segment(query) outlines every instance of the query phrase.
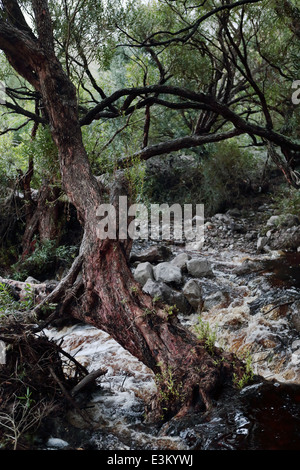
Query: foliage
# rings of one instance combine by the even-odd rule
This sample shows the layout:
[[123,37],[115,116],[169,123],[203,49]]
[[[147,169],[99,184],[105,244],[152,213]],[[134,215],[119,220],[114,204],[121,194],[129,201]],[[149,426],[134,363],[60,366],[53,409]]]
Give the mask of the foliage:
[[207,213],[213,213],[224,209],[237,201],[242,196],[256,187],[258,188],[263,176],[263,170],[265,162],[264,155],[252,153],[248,150],[240,148],[236,140],[231,140],[217,145],[211,146],[208,158],[201,162],[201,166],[202,174],[200,196],[205,205]]
[[63,267],[65,269],[70,266],[76,255],[78,248],[75,246],[67,246],[65,245],[57,246],[55,240],[44,240],[44,241],[36,243],[34,252],[22,260],[18,261],[15,265],[12,266],[13,278],[19,280],[25,280],[29,275],[37,278],[41,280],[45,279],[49,276],[55,276],[59,267]]
[[23,151],[23,145],[18,141],[13,133],[9,133],[2,136],[0,140],[0,198],[8,195],[7,188],[13,189],[15,186],[16,178],[18,173],[17,171],[18,169],[25,170],[28,163]]
[[233,382],[236,387],[240,389],[244,388],[247,384],[252,381],[254,375],[252,363],[252,358],[250,354],[248,354],[242,359],[244,360],[245,368],[243,375],[240,377],[235,373],[233,373]]
[[[164,414],[167,414],[168,410],[171,408],[172,402],[181,399],[183,400],[182,391],[183,383],[177,383],[175,379],[174,374],[170,365],[166,370],[162,370],[162,372],[155,375],[155,381],[157,385],[159,393],[159,399],[161,403]],[[162,415],[162,419],[164,418]]]
[[16,300],[9,286],[3,283],[0,283],[0,316],[6,316],[14,314],[16,312],[22,312],[30,310],[34,305],[34,294],[29,284],[25,287],[26,295],[20,301]]
[[200,340],[204,340],[206,349],[207,349],[210,354],[213,355],[214,353],[215,344],[217,339],[217,328],[213,329],[210,327],[209,322],[205,322],[201,317],[198,317],[198,322],[195,326],[195,331],[197,336]]
[[35,169],[32,187],[39,188],[43,179],[56,182],[60,181],[60,173],[58,159],[58,152],[52,138],[51,133],[48,127],[42,127],[40,126],[34,139],[29,139],[24,136],[23,153],[28,159],[31,158],[35,161]]
[[193,153],[179,157],[172,155],[165,157],[163,165],[156,164],[152,166],[151,162],[146,168],[143,189],[144,200],[154,203],[164,202],[186,204],[195,202],[204,204],[206,214],[211,215],[230,206],[253,190],[258,189],[264,175],[265,158],[263,154],[245,149],[240,147],[236,140],[232,140],[218,144],[210,145],[197,154]]
[[274,208],[279,215],[289,214],[293,214],[299,217],[300,211],[300,193],[296,189],[292,188],[281,187],[277,193],[273,197],[274,204]]

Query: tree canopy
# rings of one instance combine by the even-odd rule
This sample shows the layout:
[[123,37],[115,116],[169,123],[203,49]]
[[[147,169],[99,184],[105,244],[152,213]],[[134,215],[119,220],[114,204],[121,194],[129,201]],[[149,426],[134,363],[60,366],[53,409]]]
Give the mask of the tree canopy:
[[[66,1],[49,3],[55,53],[76,88],[80,123],[87,145],[93,154],[115,160],[113,165],[123,165],[125,160],[135,155],[143,159],[173,151],[196,147],[238,136],[246,136],[242,143],[254,146],[268,146],[271,155],[282,169],[291,184],[298,186],[298,178],[292,168],[299,158],[298,132],[299,128],[299,110],[292,102],[292,84],[298,79],[299,67],[298,63],[299,39],[293,21],[298,12],[296,5],[287,1],[279,7],[279,2],[260,0],[244,0],[236,2],[223,2],[205,1],[199,4],[186,1],[125,2],[121,4],[113,2]],[[34,42],[36,33],[34,2],[3,1],[1,26],[1,45],[7,56],[2,56],[2,79],[6,85],[7,98],[2,107],[2,134],[11,130],[19,135],[22,129],[50,123],[34,76],[20,58],[18,63],[10,55],[10,47],[17,42],[18,34],[27,34]],[[128,147],[128,131],[135,136]]]

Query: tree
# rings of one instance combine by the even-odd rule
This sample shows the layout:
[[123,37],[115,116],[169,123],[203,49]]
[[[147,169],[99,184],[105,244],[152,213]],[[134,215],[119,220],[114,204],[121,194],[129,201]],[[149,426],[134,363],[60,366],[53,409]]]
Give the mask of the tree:
[[[126,33],[131,45],[150,57],[158,72],[158,83],[148,84],[146,79],[141,86],[119,88],[107,96],[92,74],[88,57],[90,36],[78,18],[103,14],[92,1],[86,1],[56,3],[43,0],[24,1],[2,0],[0,27],[0,46],[13,69],[30,85],[26,95],[39,102],[39,112],[29,111],[15,103],[7,102],[6,106],[41,125],[49,125],[57,149],[63,188],[76,210],[84,231],[80,252],[69,273],[46,301],[59,302],[60,310],[102,329],[109,333],[124,347],[153,370],[158,378],[158,393],[152,407],[152,417],[181,415],[191,408],[208,409],[221,387],[232,386],[234,374],[241,377],[245,371],[243,363],[230,354],[214,348],[214,352],[206,350],[204,342],[182,327],[176,316],[170,314],[163,305],[156,305],[134,280],[128,265],[131,240],[98,239],[96,213],[103,200],[105,189],[94,176],[82,138],[82,128],[100,119],[126,118],[138,110],[146,110],[143,144],[137,155],[142,159],[172,151],[224,140],[239,135],[249,135],[254,144],[268,142],[274,157],[290,182],[296,186],[300,183],[289,161],[299,153],[300,146],[296,141],[276,130],[273,116],[263,89],[259,83],[259,73],[255,74],[249,59],[248,34],[245,5],[250,4],[261,4],[262,0],[244,0],[231,3],[219,2],[219,7],[213,7],[213,2],[205,2],[185,18],[184,11],[192,11],[189,2],[163,2],[166,9],[174,8],[176,14],[168,29],[151,33],[143,38]],[[170,79],[157,48],[164,47],[166,54],[181,45],[199,51],[211,64],[211,77],[202,83],[204,91],[199,91],[198,85],[188,88],[181,86],[180,79],[168,84]],[[153,105],[190,114],[197,121],[189,135],[149,145],[149,121]],[[110,190],[109,201],[117,207],[119,195],[128,195],[128,182],[120,170]],[[80,68],[84,72],[98,98],[88,89],[91,99],[88,107],[79,102],[75,81],[86,87],[81,79]],[[213,41],[201,27],[205,20],[216,21],[218,41]],[[29,26],[24,15],[25,8],[32,14],[34,29]],[[64,6],[66,22],[61,23],[55,14]],[[94,23],[94,33],[100,38],[99,25]],[[129,161],[126,156],[118,162],[120,167]],[[164,28],[168,16],[161,14],[162,25]],[[253,114],[258,116],[258,122],[250,119]],[[247,108],[253,99],[253,108]],[[79,55],[73,56],[74,49]],[[282,153],[276,151],[278,146]]]

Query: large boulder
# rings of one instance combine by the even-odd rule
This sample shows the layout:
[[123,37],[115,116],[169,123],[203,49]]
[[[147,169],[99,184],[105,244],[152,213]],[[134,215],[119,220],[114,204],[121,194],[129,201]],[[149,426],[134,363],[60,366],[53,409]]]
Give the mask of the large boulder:
[[200,307],[201,308],[203,303],[202,292],[202,288],[199,281],[195,279],[191,279],[186,282],[186,283],[183,288],[183,293],[185,297],[191,306],[196,310]]
[[152,265],[148,262],[143,262],[145,263],[140,263],[137,267],[134,272],[134,276],[135,280],[141,284],[142,286],[146,283],[148,279],[154,279],[153,274],[153,269]]
[[190,306],[182,292],[177,291],[169,286],[163,282],[155,281],[149,279],[143,287],[143,291],[148,294],[152,297],[165,303],[171,306],[175,305],[181,313],[189,313],[190,309]]
[[171,264],[181,269],[181,271],[185,271],[187,262],[188,261],[191,259],[191,256],[186,253],[183,252],[183,253],[178,254],[176,257],[171,260]]
[[279,250],[296,250],[300,245],[300,225],[295,226],[281,230],[273,234],[270,241],[270,245],[272,249]]
[[205,277],[209,277],[213,276],[213,272],[211,264],[208,260],[205,259],[193,258],[190,260],[186,262],[188,273],[192,276],[198,278]]
[[182,276],[181,269],[178,267],[168,262],[159,263],[159,264],[153,268],[154,276],[155,280],[164,282],[168,284],[170,283],[181,284],[182,282]]

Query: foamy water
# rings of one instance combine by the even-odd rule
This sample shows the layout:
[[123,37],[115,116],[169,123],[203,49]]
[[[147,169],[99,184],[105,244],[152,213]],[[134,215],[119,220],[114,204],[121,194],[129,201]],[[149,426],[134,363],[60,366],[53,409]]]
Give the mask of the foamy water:
[[[95,431],[92,438],[94,445],[100,449],[184,449],[185,443],[178,437],[160,437],[143,426],[144,406],[156,390],[153,372],[129,353],[109,335],[89,325],[78,324],[61,330],[51,329],[46,332],[48,336],[60,343],[62,348],[71,354],[90,371],[106,367],[107,373],[98,380],[100,386],[99,392],[95,393],[87,405],[88,413],[99,426]],[[212,328],[217,330],[217,345],[241,355],[251,353],[253,373],[282,382],[300,384],[300,345],[299,336],[291,326],[286,312],[274,307],[273,290],[269,288],[261,274],[255,275],[250,279],[236,276],[233,268],[240,266],[245,258],[245,253],[235,253],[234,257],[228,252],[216,252],[208,256],[213,263],[215,278],[211,280],[203,279],[203,288],[209,293],[210,289],[229,292],[227,305],[217,305],[201,313],[201,318],[209,323]],[[188,316],[179,315],[181,322],[187,327],[193,329],[198,322],[199,314],[193,314]],[[254,315],[251,311],[251,304],[261,298],[266,302]],[[70,416],[71,422],[80,428],[87,424],[80,421],[80,417]],[[277,252],[258,257],[264,259],[279,257]],[[291,289],[290,294],[295,295],[295,290]],[[285,295],[290,292],[286,288]]]

